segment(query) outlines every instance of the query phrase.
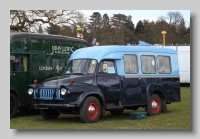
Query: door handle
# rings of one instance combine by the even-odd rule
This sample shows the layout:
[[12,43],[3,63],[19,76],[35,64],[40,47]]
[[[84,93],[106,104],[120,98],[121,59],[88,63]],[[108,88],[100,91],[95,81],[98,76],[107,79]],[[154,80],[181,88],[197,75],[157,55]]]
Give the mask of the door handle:
[[116,79],[118,79],[117,75],[115,78]]
[[138,80],[141,80],[141,78],[138,78]]

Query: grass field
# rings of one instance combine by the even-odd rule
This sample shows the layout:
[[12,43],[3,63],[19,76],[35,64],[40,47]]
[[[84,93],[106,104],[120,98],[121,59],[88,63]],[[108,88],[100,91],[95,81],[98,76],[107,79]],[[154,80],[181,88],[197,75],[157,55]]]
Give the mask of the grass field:
[[[181,102],[175,103],[174,103],[167,105],[168,112],[155,116],[149,116],[145,119],[138,120],[134,120],[130,118],[130,113],[135,111],[131,110],[125,110],[123,114],[124,115],[115,116],[111,115],[108,111],[106,117],[100,117],[99,121],[96,123],[89,123],[91,124],[82,123],[78,115],[73,115],[71,114],[67,115],[61,114],[57,119],[53,120],[44,120],[40,114],[36,113],[32,114],[24,113],[19,113],[17,117],[12,119],[10,119],[10,129],[31,129],[35,130],[42,129],[56,129],[60,130],[64,129],[71,130],[83,130],[81,129],[88,130],[124,130],[179,130],[190,130],[191,128],[190,117],[190,87],[181,87]],[[141,108],[136,111],[144,111],[144,108]]]

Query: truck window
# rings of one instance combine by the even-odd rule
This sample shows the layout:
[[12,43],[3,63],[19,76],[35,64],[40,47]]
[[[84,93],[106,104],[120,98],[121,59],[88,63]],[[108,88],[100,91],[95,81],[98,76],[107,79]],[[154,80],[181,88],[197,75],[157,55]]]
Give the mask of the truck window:
[[166,56],[158,56],[158,72],[162,74],[167,73],[171,73],[171,67],[170,64],[171,66],[170,61],[170,57]]
[[155,68],[156,70],[155,66],[156,68],[155,63],[155,57],[153,56],[148,55],[147,57],[147,55],[143,55],[142,57],[141,55],[142,68],[142,72],[145,73],[156,73],[156,72]]
[[74,74],[78,73],[81,74],[79,73],[86,74],[93,74],[95,70],[97,63],[97,61],[93,59],[77,59],[73,60],[69,61],[69,62],[66,69],[65,73],[68,74],[74,73]]
[[27,64],[28,59],[27,61],[27,56],[15,55],[11,55],[10,58],[10,70],[13,71],[27,71],[28,70],[27,67],[28,69]]
[[125,73],[129,74],[134,73],[138,73],[138,66],[137,59],[136,55],[124,55],[124,63]]
[[105,60],[103,61],[102,61],[99,68],[98,73],[111,74],[116,73],[115,69],[115,65],[114,61]]

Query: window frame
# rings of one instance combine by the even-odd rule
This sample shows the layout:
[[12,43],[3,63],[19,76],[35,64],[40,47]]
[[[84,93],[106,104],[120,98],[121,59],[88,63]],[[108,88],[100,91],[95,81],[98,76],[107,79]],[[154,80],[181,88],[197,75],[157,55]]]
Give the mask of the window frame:
[[[141,64],[141,70],[143,74],[156,74],[157,70],[156,69],[156,56],[154,55],[142,55],[140,56]],[[154,59],[154,66],[155,64],[154,68],[154,72],[144,72],[143,67],[143,62],[142,57],[144,56],[145,57],[146,56],[155,58]],[[146,66],[145,65],[145,67],[146,67]]]
[[[171,57],[170,56],[162,55],[158,55],[157,58],[157,69],[159,70],[157,70],[159,74],[171,74],[172,72],[171,59]],[[169,64],[168,62],[169,68],[170,71],[168,72],[160,72],[159,68],[160,69],[159,65],[160,67],[159,58],[160,57],[168,57],[169,59]],[[164,66],[164,63],[163,64]]]
[[[101,60],[98,64],[98,67],[96,71],[98,75],[99,74],[107,74],[108,75],[109,74],[113,74],[111,75],[116,74],[117,74],[117,69],[115,60],[105,59]],[[113,62],[115,71],[115,73],[107,73],[99,72],[99,70],[101,66],[101,63],[104,61],[109,61]]]
[[[138,59],[137,55],[135,54],[124,54],[123,58],[124,64],[124,70],[126,74],[138,74],[139,72]],[[136,72],[126,72],[125,58],[125,56],[135,56],[136,60],[136,64],[134,65],[138,66],[136,68]]]

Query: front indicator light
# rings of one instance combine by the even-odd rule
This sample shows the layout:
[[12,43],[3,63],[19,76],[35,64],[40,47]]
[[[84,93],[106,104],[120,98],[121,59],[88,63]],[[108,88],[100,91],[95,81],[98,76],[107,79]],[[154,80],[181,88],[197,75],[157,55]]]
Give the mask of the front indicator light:
[[70,84],[73,84],[74,83],[74,79],[70,79]]

